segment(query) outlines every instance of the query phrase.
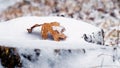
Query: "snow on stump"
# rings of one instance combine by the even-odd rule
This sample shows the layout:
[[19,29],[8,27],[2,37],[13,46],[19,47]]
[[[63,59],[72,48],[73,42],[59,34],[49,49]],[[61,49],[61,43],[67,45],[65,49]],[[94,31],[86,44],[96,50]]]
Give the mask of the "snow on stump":
[[[74,56],[77,54],[84,54],[86,53],[86,49],[90,49],[94,48],[94,45],[96,46],[95,44],[91,44],[92,43],[100,44],[97,46],[99,48],[99,45],[104,45],[104,34],[103,30],[100,29],[84,22],[82,21],[67,18],[57,17],[22,17],[20,18],[15,19],[5,22],[1,22],[0,25],[0,58],[2,66],[10,68],[21,67],[33,68],[32,67],[32,65],[30,66],[33,62],[37,63],[36,61],[40,60],[42,62],[47,61],[46,64],[48,61],[48,64],[46,68],[50,66],[52,67],[52,66],[57,68],[58,65],[56,60],[60,61],[60,59],[67,58],[72,58],[69,56]],[[42,24],[46,22],[58,22],[67,30],[63,33],[67,36],[66,40],[60,41],[59,42],[52,40],[54,39],[50,36],[49,35],[48,39],[44,40],[41,38],[41,34],[40,33],[41,27],[36,27],[30,35],[27,31],[27,27],[28,28],[35,24]],[[42,63],[38,63],[38,65],[40,64],[43,68]],[[92,47],[90,46],[93,45]],[[61,58],[59,57],[62,56]],[[63,62],[62,60],[61,62]]]

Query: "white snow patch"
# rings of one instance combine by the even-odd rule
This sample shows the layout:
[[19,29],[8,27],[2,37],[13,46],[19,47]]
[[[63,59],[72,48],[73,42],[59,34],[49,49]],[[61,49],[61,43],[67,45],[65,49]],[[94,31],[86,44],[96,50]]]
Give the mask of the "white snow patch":
[[[80,21],[68,18],[58,17],[23,17],[15,19],[5,22],[1,22],[0,25],[0,42],[1,40],[0,44],[4,44],[4,45],[8,43],[9,43],[8,46],[10,43],[9,41],[11,41],[12,42],[11,44],[16,43],[18,43],[24,45],[23,47],[27,46],[28,45],[29,47],[33,47],[37,46],[37,47],[42,45],[46,46],[50,44],[52,44],[51,48],[53,46],[59,45],[59,47],[62,46],[67,46],[68,44],[73,45],[71,44],[76,45],[78,45],[76,46],[82,45],[82,44],[85,45],[85,44],[83,44],[83,37],[82,39],[82,37],[84,33],[88,34],[92,34],[92,32],[96,32],[101,30],[100,29],[96,27],[82,21]],[[57,42],[50,39],[44,40],[43,41],[40,35],[40,30],[42,29],[38,28],[35,28],[31,34],[28,33],[26,29],[29,28],[35,24],[42,24],[46,22],[59,22],[61,26],[65,27],[66,31],[64,33],[67,37],[68,38],[64,41]],[[26,45],[23,44],[28,44]],[[9,40],[7,41],[5,40]],[[87,43],[86,41],[85,43]],[[43,42],[45,43],[42,43]]]

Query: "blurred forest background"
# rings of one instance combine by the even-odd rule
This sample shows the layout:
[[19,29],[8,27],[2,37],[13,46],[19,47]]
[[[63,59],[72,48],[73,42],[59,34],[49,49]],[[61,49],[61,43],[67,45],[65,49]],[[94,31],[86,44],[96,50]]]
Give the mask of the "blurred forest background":
[[12,19],[24,16],[56,16],[60,16],[64,17],[73,18],[75,19],[84,21],[100,28],[104,30],[105,34],[105,45],[111,45],[109,46],[119,45],[120,43],[120,10],[120,0],[0,0],[0,22],[7,21],[11,19]]

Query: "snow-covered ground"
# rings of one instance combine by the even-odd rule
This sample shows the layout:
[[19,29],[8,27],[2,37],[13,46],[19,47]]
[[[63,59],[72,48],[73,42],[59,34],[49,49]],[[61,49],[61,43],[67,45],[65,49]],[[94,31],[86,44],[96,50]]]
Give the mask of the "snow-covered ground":
[[[100,31],[101,31],[101,29],[84,22],[79,20],[69,19],[71,18],[55,17],[37,17],[33,16],[31,17],[23,17],[14,19],[9,21],[3,22],[0,23],[0,45],[6,46],[9,47],[13,47],[17,48],[17,50],[21,58],[21,61],[23,65],[23,68],[102,68],[119,68],[120,66],[119,58],[120,58],[119,54],[120,50],[118,47],[117,50],[114,50],[114,48],[109,46],[98,45],[94,43],[89,43],[84,40],[84,38],[82,38],[84,34],[89,34],[91,35],[94,31],[94,33]],[[60,41],[58,42],[54,41],[51,39],[46,40],[42,40],[40,34],[40,29],[39,27],[34,29],[33,32],[34,33],[29,34],[26,29],[37,23],[37,24],[41,24],[45,22],[53,22],[56,21],[60,23],[60,25],[65,27],[66,31],[64,32],[67,37],[68,38],[64,41]],[[39,55],[33,50],[37,48],[38,49],[40,49],[40,51],[38,50],[40,54]],[[57,52],[53,51],[56,49],[60,50]],[[27,56],[31,57],[29,58],[25,57]],[[99,41],[99,38],[98,39]]]

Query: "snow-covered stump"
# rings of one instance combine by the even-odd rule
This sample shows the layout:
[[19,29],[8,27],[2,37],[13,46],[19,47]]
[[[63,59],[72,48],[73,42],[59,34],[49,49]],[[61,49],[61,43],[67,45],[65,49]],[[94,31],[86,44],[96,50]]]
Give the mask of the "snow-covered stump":
[[[38,49],[24,48],[15,47],[17,48],[10,47],[0,46],[0,53],[1,65],[8,68],[21,68],[19,67],[24,68],[40,68],[38,67],[43,68],[72,68],[76,67],[78,68],[83,67],[81,68],[85,67],[87,68],[90,67],[104,67],[106,68],[107,65],[108,68],[112,66],[112,67],[116,68],[120,66],[114,63],[117,63],[114,60],[118,59],[114,57],[113,56],[112,52],[113,48],[111,47],[95,45],[91,45],[93,44],[89,45],[88,44],[83,46],[82,46],[77,49],[47,49],[42,48]],[[74,61],[74,65],[73,63]]]
[[[36,61],[41,61],[40,59],[44,57],[46,57],[43,59],[51,60],[51,62],[47,64],[51,64],[51,63],[55,64],[53,60],[54,59],[56,58],[54,57],[58,57],[58,56],[63,58],[67,57],[66,58],[73,55],[78,54],[82,54],[80,55],[85,54],[85,49],[58,49],[48,50],[53,52],[48,52],[48,53],[44,51],[48,51],[43,49],[41,53],[41,49],[34,49],[24,48],[20,48],[6,47],[1,45],[0,48],[0,57],[2,66],[9,68],[22,67],[26,67],[26,64],[28,64],[27,66],[31,63],[38,62]],[[43,62],[47,62],[47,61],[43,61]],[[46,56],[43,55],[45,54]],[[58,60],[57,58],[56,60]]]
[[[2,66],[11,68],[18,67],[28,68],[32,68],[35,66],[36,66],[35,68],[39,68],[39,66],[43,68],[58,68],[62,65],[64,64],[65,68],[69,68],[71,64],[72,63],[67,63],[68,61],[67,60],[73,61],[72,59],[77,57],[78,58],[77,56],[82,57],[81,55],[85,55],[87,50],[88,53],[90,51],[88,50],[93,50],[98,48],[105,47],[103,46],[96,45],[96,44],[105,45],[104,44],[104,34],[103,30],[100,29],[84,22],[83,21],[75,20],[67,18],[57,17],[23,17],[21,18],[14,19],[6,22],[1,22],[0,25],[0,59]],[[67,37],[66,40],[57,42],[52,40],[51,38],[47,39],[48,40],[43,40],[40,35],[40,28],[35,28],[31,34],[27,33],[27,30],[25,30],[35,24],[42,24],[46,22],[58,22],[63,26],[65,27],[66,31],[64,32]],[[67,64],[65,66],[64,62],[66,62]],[[4,59],[7,58],[7,60]],[[97,43],[95,44],[92,43]],[[62,66],[61,68],[63,68]],[[73,66],[74,68],[74,65]]]
[[[85,41],[98,44],[103,45],[104,45],[104,31],[101,29],[91,25],[91,24],[86,23],[80,20],[76,20],[68,18],[58,17],[24,17],[15,19],[5,22],[1,22],[0,25],[0,38],[3,39],[10,39],[15,40],[13,39],[17,40],[15,39],[22,40],[40,40],[42,39],[40,35],[41,26],[40,28],[35,28],[32,34],[27,34],[27,28],[29,28],[35,24],[42,24],[46,22],[48,23],[53,22],[59,22],[64,28],[65,26],[66,31],[64,32],[66,36],[67,34],[67,40],[64,42],[74,42],[76,40],[78,42],[82,40],[80,39],[84,38]],[[47,40],[51,40],[50,38]]]

